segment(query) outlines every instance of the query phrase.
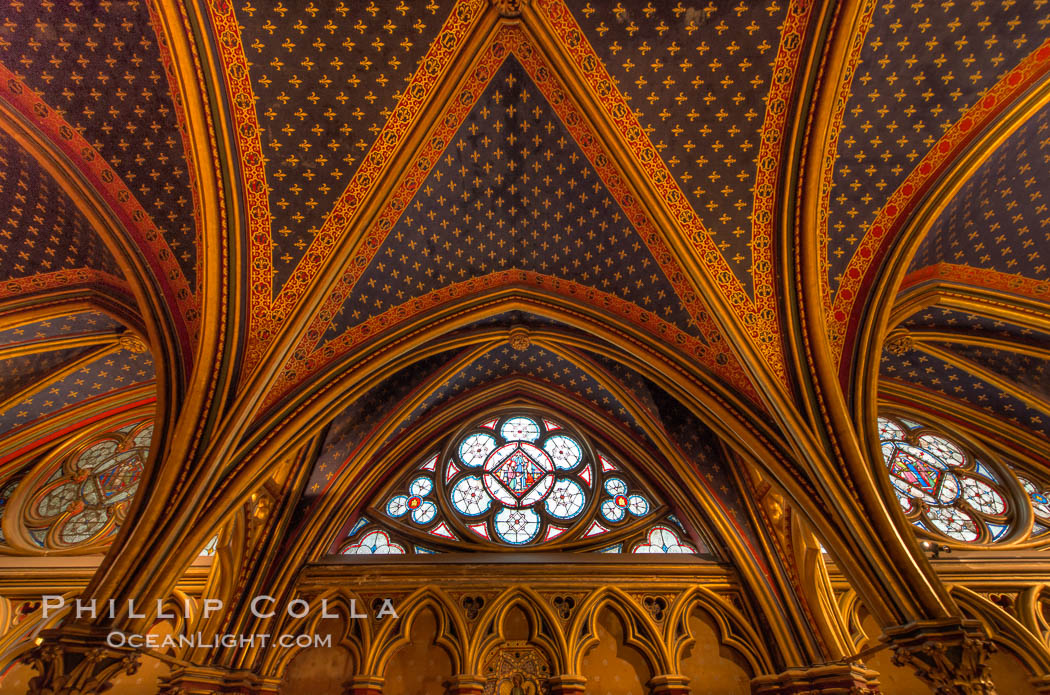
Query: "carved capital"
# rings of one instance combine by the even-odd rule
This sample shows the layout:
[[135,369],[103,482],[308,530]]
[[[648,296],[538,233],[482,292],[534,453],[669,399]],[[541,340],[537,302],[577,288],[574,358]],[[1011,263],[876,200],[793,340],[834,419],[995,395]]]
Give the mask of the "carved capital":
[[482,695],[485,689],[485,680],[478,676],[467,674],[460,674],[452,677],[445,683],[446,691],[446,695]]
[[689,678],[685,676],[676,675],[662,675],[654,676],[647,684],[651,695],[690,695]]
[[550,677],[547,682],[550,695],[584,695],[586,688],[586,678],[579,675],[559,675]]
[[985,636],[978,622],[966,620],[944,620],[916,623],[885,629],[884,638],[893,648],[893,661],[896,665],[912,667],[920,678],[929,683],[937,695],[996,695],[987,660],[996,648]]
[[753,695],[796,695],[825,693],[829,695],[872,695],[881,692],[877,672],[855,664],[832,664],[801,668],[790,669],[779,674],[758,676],[751,681]]
[[29,652],[23,660],[40,674],[29,680],[28,695],[93,695],[109,689],[113,678],[122,673],[132,675],[138,670],[140,655],[136,652],[111,650],[105,646],[104,634],[85,629],[68,629],[64,631],[46,631],[41,633],[44,642]]

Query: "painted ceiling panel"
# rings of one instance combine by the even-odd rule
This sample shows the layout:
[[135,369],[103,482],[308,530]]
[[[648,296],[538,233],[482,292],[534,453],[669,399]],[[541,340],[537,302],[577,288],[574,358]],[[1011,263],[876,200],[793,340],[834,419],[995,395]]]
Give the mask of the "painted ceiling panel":
[[827,250],[831,288],[835,288],[858,244],[884,203],[949,127],[976,102],[978,96],[1037,47],[1050,23],[1050,5],[1010,0],[979,2],[888,1],[879,3],[869,0],[869,9],[874,12],[857,65],[838,140],[838,154],[830,193]]
[[953,344],[948,346],[954,353],[1014,382],[1047,399],[1048,406],[1050,406],[1050,373],[1046,360],[1010,351],[979,346]]
[[988,317],[943,307],[930,307],[917,312],[900,325],[909,328],[922,328],[942,330],[956,330],[976,336],[1014,341],[1022,344],[1050,346],[1050,334],[1014,324],[1001,319]]
[[952,200],[927,234],[913,260],[911,270],[941,262],[969,265],[1044,281],[1050,278],[1047,264],[1050,260],[1050,200],[1045,193],[1046,181],[1050,179],[1050,106],[1045,106],[1038,114],[1022,126],[986,160]]
[[349,328],[406,301],[455,282],[510,269],[520,269],[571,280],[620,297],[699,338],[699,332],[661,268],[563,124],[516,59],[508,57],[387,238],[325,334],[326,341],[339,336]]
[[574,0],[568,4],[615,83],[741,283],[752,290],[752,221],[756,167],[772,76],[788,1],[683,3],[661,2],[595,2]]
[[4,401],[36,382],[44,379],[55,370],[74,361],[94,348],[82,347],[70,349],[41,352],[0,360],[0,401]]
[[12,279],[77,268],[90,268],[121,277],[120,271],[102,240],[50,175],[19,145],[6,134],[0,133],[0,195],[6,203],[0,227],[0,259],[3,263],[5,278]]
[[120,390],[153,382],[155,374],[152,358],[149,352],[138,353],[123,349],[119,349],[101,356],[54,383],[50,383],[6,411],[0,414],[0,432],[7,432],[15,428],[56,412],[64,408],[82,403],[89,399],[112,394]]
[[881,379],[936,392],[1025,428],[1044,435],[1050,435],[1050,418],[1016,398],[959,368],[918,350],[909,350],[898,356],[886,350],[881,357],[880,375]]
[[12,328],[0,331],[0,346],[25,343],[52,338],[96,334],[116,333],[121,327],[119,323],[104,313],[93,311],[87,311],[69,315],[25,324]]
[[14,2],[5,10],[0,28],[0,61],[34,89],[93,145],[118,173],[160,229],[190,285],[195,289],[197,265],[195,203],[179,124],[163,58],[146,1],[132,0],[125,2]]
[[431,0],[409,5],[403,2],[245,3],[237,7],[261,129],[270,208],[275,293],[291,274],[383,127],[453,6],[452,0]]

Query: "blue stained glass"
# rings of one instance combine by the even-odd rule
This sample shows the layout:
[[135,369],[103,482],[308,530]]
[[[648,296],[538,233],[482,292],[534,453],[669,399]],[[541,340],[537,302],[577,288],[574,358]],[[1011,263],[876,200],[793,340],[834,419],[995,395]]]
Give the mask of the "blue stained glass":
[[458,451],[460,460],[466,465],[472,467],[477,467],[483,465],[489,454],[496,448],[497,444],[496,440],[492,435],[485,433],[476,433],[468,436],[461,442]]
[[499,538],[505,542],[517,545],[522,545],[534,539],[538,533],[540,525],[540,518],[532,509],[512,509],[504,508],[495,514],[494,522],[495,530]]
[[1006,525],[988,524],[989,531],[991,532],[993,540],[997,540],[1004,535],[1010,526]]
[[557,479],[545,503],[546,509],[551,515],[561,519],[568,519],[577,516],[582,510],[586,501],[586,497],[582,488],[574,481],[567,479]]
[[626,515],[625,508],[616,504],[615,500],[609,499],[602,502],[601,507],[601,513],[607,520],[613,523],[621,521]]
[[399,518],[409,511],[409,497],[404,495],[397,495],[390,499],[387,504],[386,509],[387,514],[395,518]]
[[555,466],[563,470],[569,470],[576,467],[582,461],[582,451],[578,443],[570,437],[563,435],[556,435],[549,438],[543,445],[544,450],[549,454]]
[[409,494],[420,497],[427,497],[433,488],[433,483],[429,478],[420,476],[414,479],[409,487]]
[[627,509],[635,516],[643,516],[649,512],[650,506],[647,500],[640,495],[635,494],[628,497],[627,502]]
[[347,536],[353,537],[359,531],[367,525],[368,525],[369,521],[366,517],[362,516],[358,520],[351,529]]
[[480,478],[476,476],[466,476],[456,483],[451,492],[451,500],[457,511],[468,516],[478,516],[488,511],[493,500],[486,490]]
[[503,438],[508,441],[521,441],[534,442],[540,437],[540,429],[538,424],[530,418],[518,416],[508,419],[500,429],[500,433]]
[[682,540],[678,533],[671,527],[667,525],[657,525],[649,530],[644,540],[635,545],[631,552],[635,553],[664,554],[696,554],[696,549]]
[[618,478],[609,478],[605,483],[605,489],[609,494],[613,496],[626,494],[628,489],[626,483],[622,480]]
[[412,511],[412,519],[416,524],[424,525],[433,520],[437,513],[436,505],[431,501],[423,501],[421,505]]

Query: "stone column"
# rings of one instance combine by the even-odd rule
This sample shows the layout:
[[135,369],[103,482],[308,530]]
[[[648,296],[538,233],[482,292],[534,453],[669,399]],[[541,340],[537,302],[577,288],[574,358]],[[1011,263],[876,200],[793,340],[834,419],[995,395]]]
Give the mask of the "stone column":
[[382,695],[382,690],[385,679],[378,676],[359,675],[354,677],[346,683],[344,685],[343,695]]
[[550,691],[550,695],[584,695],[586,682],[586,678],[578,675],[561,675],[551,677],[548,681]]
[[779,674],[758,676],[752,680],[752,695],[800,695],[804,694],[837,695],[870,695],[880,692],[877,672],[852,664],[850,665],[826,665],[789,669]]
[[689,678],[681,675],[659,675],[652,678],[648,683],[650,695],[690,695]]
[[445,683],[446,691],[446,695],[482,695],[484,689],[485,683],[484,679],[474,675],[468,674],[460,674],[452,677]]

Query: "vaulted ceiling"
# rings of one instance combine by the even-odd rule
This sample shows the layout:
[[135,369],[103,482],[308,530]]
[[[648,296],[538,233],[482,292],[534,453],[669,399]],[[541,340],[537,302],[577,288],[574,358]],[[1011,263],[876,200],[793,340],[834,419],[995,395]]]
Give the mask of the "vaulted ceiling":
[[[328,433],[305,498],[330,487],[362,441],[378,431],[386,443],[452,404],[501,383],[581,404],[631,433],[661,430],[689,457],[723,439],[738,453],[774,452],[770,470],[798,494],[815,488],[803,456],[838,407],[862,441],[875,407],[904,408],[967,423],[982,435],[1045,465],[1050,418],[1047,227],[1049,4],[1004,1],[815,3],[803,0],[620,3],[568,0],[285,3],[130,1],[13,3],[0,12],[0,184],[7,211],[0,225],[0,355],[5,365],[0,391],[0,479],[17,473],[25,446],[43,446],[55,413],[95,415],[156,399],[164,455],[195,461],[188,478],[156,473],[171,494],[228,476],[243,493],[265,477],[268,457],[282,444]],[[738,485],[711,479],[727,509],[741,509]]]

